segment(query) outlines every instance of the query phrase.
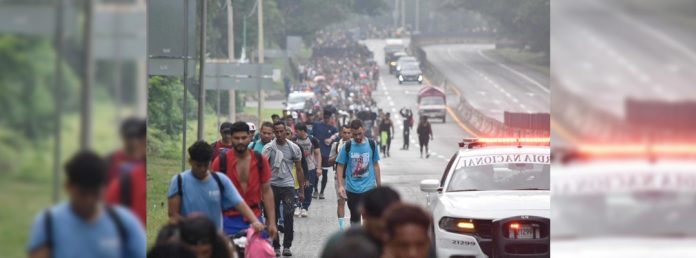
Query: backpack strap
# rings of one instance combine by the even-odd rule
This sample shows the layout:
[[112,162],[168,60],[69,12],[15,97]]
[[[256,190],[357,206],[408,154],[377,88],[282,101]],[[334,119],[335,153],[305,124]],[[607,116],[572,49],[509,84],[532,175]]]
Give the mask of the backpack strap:
[[216,182],[220,190],[220,195],[223,196],[224,196],[225,189],[219,176],[217,172],[212,172],[211,174],[214,179]]
[[349,155],[351,147],[352,140],[350,140],[345,143],[344,142],[346,157],[346,163],[344,166],[344,173],[343,177],[346,178],[346,171],[347,165],[350,159],[350,155]]
[[183,211],[184,197],[182,178],[182,176],[183,175],[179,174],[177,176],[178,195],[180,196],[180,212],[182,212]]
[[227,170],[227,157],[226,159],[227,153],[227,149],[223,148],[220,152],[219,157],[220,160],[219,165],[219,172],[221,172],[224,174],[226,174]]
[[263,173],[263,158],[262,154],[256,151],[252,151],[254,152],[257,163],[257,170],[259,174],[259,180],[260,180]]
[[121,173],[119,177],[120,191],[120,198],[119,196],[120,203],[126,207],[132,207],[132,190],[131,173]]
[[370,145],[372,152],[371,156],[372,155],[374,156],[376,148],[376,144],[375,141],[371,140],[368,139],[368,141]]
[[121,218],[118,214],[113,206],[108,206],[106,209],[107,213],[110,218],[114,223],[116,225],[120,241],[121,241],[122,247],[124,250],[128,242],[128,233]]
[[52,215],[51,213],[50,208],[45,211],[44,220],[44,228],[46,235],[46,246],[53,252],[54,243],[53,236]]

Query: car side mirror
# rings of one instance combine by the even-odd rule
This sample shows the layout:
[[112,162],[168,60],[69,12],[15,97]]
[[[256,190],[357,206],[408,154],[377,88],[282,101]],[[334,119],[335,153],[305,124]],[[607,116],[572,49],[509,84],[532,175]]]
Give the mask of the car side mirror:
[[420,189],[422,192],[431,193],[441,191],[442,189],[440,186],[440,181],[436,179],[425,179],[427,180],[422,180],[420,184]]

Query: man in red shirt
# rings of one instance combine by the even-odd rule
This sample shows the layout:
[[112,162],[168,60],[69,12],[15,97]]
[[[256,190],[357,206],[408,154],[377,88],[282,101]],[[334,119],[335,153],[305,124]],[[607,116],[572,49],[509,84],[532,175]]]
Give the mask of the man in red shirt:
[[222,149],[226,149],[230,150],[234,147],[232,142],[231,141],[231,136],[230,129],[232,125],[232,123],[228,122],[223,122],[220,126],[220,131],[221,139],[212,144],[211,144],[213,148],[213,160],[218,157]]
[[124,173],[118,178],[109,183],[106,194],[106,202],[110,204],[119,204],[131,210],[135,214],[145,229],[146,224],[146,167],[144,163],[134,166],[132,173]]
[[[269,236],[274,239],[277,233],[277,228],[275,224],[275,210],[273,193],[270,184],[271,172],[268,160],[258,152],[248,149],[251,139],[250,131],[248,124],[244,122],[236,122],[229,127],[230,137],[233,148],[228,151],[223,152],[224,156],[216,155],[211,168],[214,171],[219,171],[225,173],[229,178],[242,196],[245,202],[252,210],[259,220],[263,222],[261,205],[266,209],[265,213]],[[249,228],[249,221],[246,221],[240,213],[235,210],[228,210],[223,213],[223,230],[226,235],[233,235],[242,230]]]
[[146,122],[144,119],[136,118],[126,118],[121,124],[120,131],[119,131],[123,145],[123,149],[116,151],[107,157],[107,162],[109,163],[108,174],[108,182],[110,182],[117,178],[123,173],[131,173],[136,166],[140,165],[144,165],[146,158]]

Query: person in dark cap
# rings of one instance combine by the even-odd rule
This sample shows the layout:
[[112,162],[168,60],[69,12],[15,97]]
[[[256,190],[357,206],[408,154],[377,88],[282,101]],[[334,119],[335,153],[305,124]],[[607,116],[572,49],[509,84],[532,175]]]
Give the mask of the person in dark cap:
[[221,139],[217,141],[212,144],[213,148],[213,158],[218,157],[222,149],[233,149],[234,147],[232,143],[231,134],[231,129],[233,124],[230,122],[223,122],[220,126],[220,130],[219,130],[221,137]]

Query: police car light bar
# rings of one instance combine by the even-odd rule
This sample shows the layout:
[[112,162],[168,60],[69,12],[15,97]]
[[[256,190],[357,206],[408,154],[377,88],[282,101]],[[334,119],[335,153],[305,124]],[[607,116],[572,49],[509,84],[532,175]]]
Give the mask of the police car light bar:
[[616,155],[620,156],[648,154],[663,155],[683,155],[696,156],[696,144],[680,144],[632,144],[610,145],[582,145],[578,146],[578,152],[588,154],[602,156],[612,156]]
[[524,137],[522,138],[467,138],[463,139],[463,141],[459,143],[459,147],[463,148],[468,146],[483,145],[516,145],[520,146],[526,144],[537,144],[546,145],[550,144],[550,138],[536,137]]

